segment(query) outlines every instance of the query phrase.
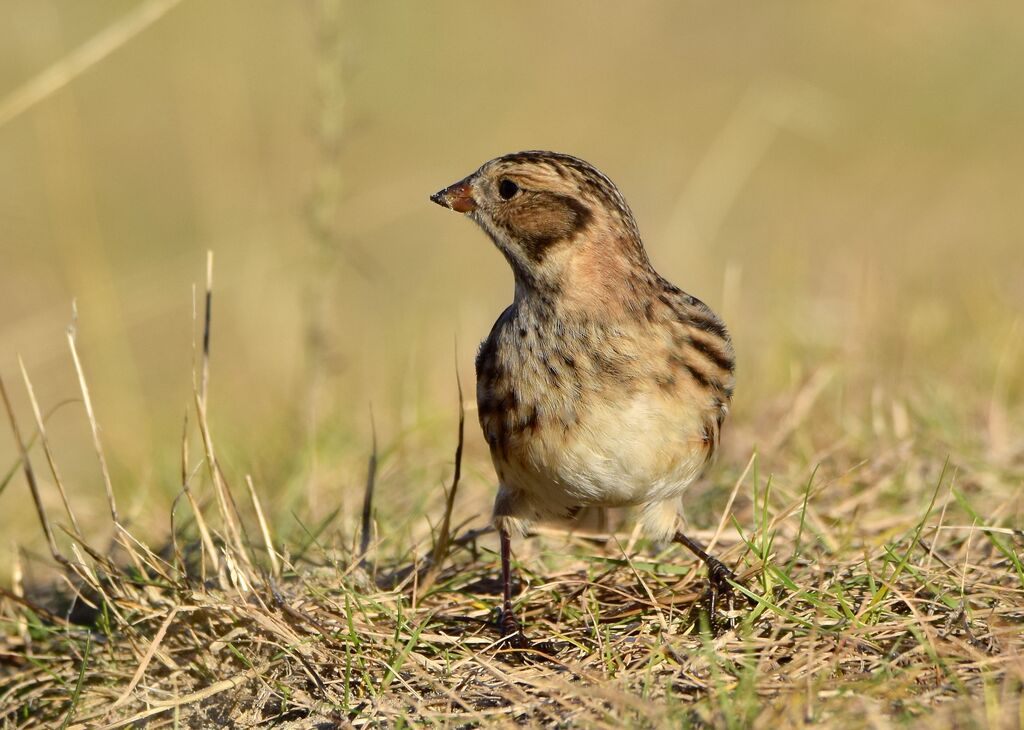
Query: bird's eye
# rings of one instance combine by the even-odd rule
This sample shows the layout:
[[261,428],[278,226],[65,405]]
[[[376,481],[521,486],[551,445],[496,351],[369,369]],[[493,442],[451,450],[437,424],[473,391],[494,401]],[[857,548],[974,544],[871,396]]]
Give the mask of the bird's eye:
[[508,179],[502,179],[499,184],[498,189],[499,194],[502,199],[507,200],[511,199],[519,190],[518,184]]

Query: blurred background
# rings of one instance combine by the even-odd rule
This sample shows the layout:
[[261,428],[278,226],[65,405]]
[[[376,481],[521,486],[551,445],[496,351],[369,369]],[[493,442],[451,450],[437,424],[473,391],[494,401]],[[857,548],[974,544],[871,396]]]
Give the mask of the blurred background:
[[[250,473],[284,534],[336,512],[339,535],[350,535],[358,512],[374,422],[380,453],[378,515],[401,536],[422,536],[435,521],[452,466],[458,411],[456,364],[471,408],[475,347],[513,294],[505,261],[474,225],[429,203],[427,196],[501,153],[541,147],[587,158],[616,181],[633,208],[660,273],[721,311],[734,334],[740,363],[735,411],[715,483],[729,483],[757,447],[771,469],[795,408],[802,419],[797,449],[810,465],[854,442],[848,461],[870,457],[877,439],[912,432],[935,442],[938,458],[954,452],[1019,470],[1024,316],[1024,16],[1016,4],[745,4],[635,2],[477,4],[457,2],[5,0],[0,46],[0,367],[26,437],[35,430],[17,359],[20,354],[37,392],[64,481],[89,535],[110,535],[102,484],[65,334],[77,302],[77,340],[125,522],[152,535],[167,534],[170,503],[180,491],[182,422],[193,401],[193,285],[204,286],[206,251],[215,253],[210,409],[215,445],[236,493]],[[0,491],[0,556],[44,547],[20,472]],[[482,524],[492,496],[492,474],[473,412],[468,414],[466,476],[458,516]],[[55,520],[59,505],[38,444],[31,453]],[[0,478],[18,462],[6,425],[0,436]],[[191,469],[201,452],[191,434]]]

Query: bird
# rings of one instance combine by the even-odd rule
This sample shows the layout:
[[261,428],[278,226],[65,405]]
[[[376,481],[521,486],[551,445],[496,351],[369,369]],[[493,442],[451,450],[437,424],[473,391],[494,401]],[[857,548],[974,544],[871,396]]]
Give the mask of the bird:
[[647,255],[634,215],[616,185],[593,165],[572,155],[547,151],[524,151],[493,158],[468,176],[430,196],[431,201],[467,216],[479,225],[504,256],[514,275],[514,297],[482,342],[476,358],[478,416],[498,480],[492,523],[499,533],[503,596],[497,627],[517,647],[529,646],[511,605],[511,538],[525,535],[534,522],[575,517],[584,507],[636,507],[644,534],[655,542],[677,541],[707,564],[711,585],[728,590],[736,574],[679,529],[683,493],[714,458],[734,391],[735,354],[724,321],[705,303],[675,286],[655,271]]

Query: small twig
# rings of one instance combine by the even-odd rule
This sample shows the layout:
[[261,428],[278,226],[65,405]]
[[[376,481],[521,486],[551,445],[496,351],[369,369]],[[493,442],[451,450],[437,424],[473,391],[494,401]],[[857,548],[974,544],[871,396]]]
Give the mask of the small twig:
[[654,596],[648,585],[634,565],[629,553],[625,551],[623,547],[617,538],[613,536],[616,544],[624,557],[625,563],[647,596],[651,607],[654,611],[659,622],[662,632],[668,633],[668,624],[661,606]]
[[[229,505],[232,511],[239,532],[239,536],[243,542],[243,547],[251,545],[246,528],[229,482],[219,462],[218,461],[217,467],[221,480],[225,487],[225,494]],[[246,565],[251,565],[249,558],[249,550],[245,549],[242,556]]]
[[[214,572],[221,574],[221,565],[216,547],[199,505],[190,486],[191,477],[187,475],[182,484],[182,489],[193,512],[203,548],[212,563]],[[205,560],[201,567],[201,578],[205,583]]]
[[201,384],[194,384],[197,418],[206,457],[207,466],[217,499],[218,505],[228,536],[237,552],[239,559],[248,566],[248,555],[243,543],[233,501],[229,494],[217,462],[207,417],[207,394],[206,389],[208,384],[210,335],[212,318],[211,312],[212,300],[212,269],[213,259],[212,252],[208,252],[207,261],[206,301],[204,317]]
[[451,487],[448,491],[444,513],[436,542],[427,571],[418,585],[418,589],[421,594],[428,591],[436,579],[447,556],[451,546],[451,518],[461,475],[461,467],[464,443],[465,410],[463,404],[463,393],[458,365],[456,361],[456,379],[458,394],[459,412],[457,445],[454,460],[454,470]]
[[184,554],[177,539],[177,527],[175,518],[179,502],[183,494],[179,492],[171,502],[169,513],[169,534],[171,554],[174,562],[173,566],[176,573],[176,577],[183,579],[187,578],[187,568]]
[[[119,532],[118,539],[126,551],[137,554],[139,560],[135,563],[140,566],[143,562],[146,566],[169,584],[175,582],[172,576],[173,566],[165,560],[154,553],[148,545],[134,536],[129,530],[124,529]],[[146,575],[140,568],[141,575]],[[140,552],[136,552],[136,546]]]
[[367,478],[362,509],[361,532],[361,538],[359,554],[361,560],[365,559],[370,543],[373,498],[378,460],[378,453],[377,438],[372,408],[370,414],[372,438],[372,449],[368,463]]
[[23,379],[30,401],[37,426],[37,430],[53,477],[67,514],[75,533],[81,536],[81,531],[68,499],[64,485],[59,473],[57,465],[50,446],[45,427],[45,422],[37,400],[29,377],[22,358],[19,354],[18,360]]
[[[13,540],[11,546],[13,557],[11,569],[11,590],[14,596],[24,599],[25,595],[24,584],[25,577],[21,551]],[[32,636],[30,631],[27,617],[22,612],[17,615],[17,633],[24,645],[26,654],[32,650]]]
[[748,461],[746,466],[740,476],[735,483],[730,495],[715,532],[712,537],[707,546],[707,552],[713,551],[727,523],[740,487],[746,478],[757,457],[757,453],[755,450]]
[[255,490],[252,479],[250,475],[246,475],[246,482],[248,487],[250,498],[255,510],[270,563],[273,575],[278,578],[281,574],[281,567],[272,540],[268,524],[265,518],[260,501]]
[[[82,537],[74,534],[62,526],[59,526],[72,541],[73,550],[77,544],[93,560],[96,565],[100,566],[103,570],[111,575],[115,575],[119,574],[118,568],[111,560],[108,556],[101,553],[97,550],[86,543]],[[81,570],[72,563],[75,573],[81,576]],[[88,580],[94,579],[90,574]]]
[[207,403],[208,387],[212,313],[212,288],[213,266],[213,251],[208,249],[207,254],[206,287],[205,294],[204,323],[202,345],[202,361],[200,395],[204,408]]
[[[206,564],[205,560],[208,556],[214,570],[223,581],[225,577],[222,572],[217,550],[207,526],[201,510],[190,486],[191,478],[189,470],[188,429],[188,408],[186,408],[184,417],[181,448],[181,478],[182,490],[186,497],[192,510],[200,536],[204,554],[200,562],[201,581],[205,583],[206,579]],[[193,321],[197,317],[195,305],[195,294],[193,288]],[[194,375],[195,362],[193,358],[193,373]]]
[[[0,493],[1,495],[14,476],[21,468],[21,461],[19,456],[14,462],[8,470],[0,478]],[[69,398],[61,401],[54,405],[44,414],[44,421],[48,421],[55,412],[64,406],[77,402],[79,400],[74,398]],[[31,449],[40,434],[37,429],[29,438],[26,443],[26,448]]]
[[84,373],[77,350],[76,339],[77,307],[73,301],[72,308],[72,322],[67,331],[67,338],[77,375],[84,404],[91,429],[94,447],[98,457],[111,516],[114,524],[120,526],[113,490],[112,483],[100,436],[99,426],[96,419]]
[[179,610],[179,606],[174,606],[160,626],[127,687],[111,706],[111,710],[125,703],[143,676],[165,635],[169,627]]
[[[77,544],[73,542],[70,547],[75,556],[75,562],[72,564],[76,572],[90,588],[99,594],[99,605],[104,605],[106,610],[115,618],[121,629],[137,634],[131,622],[127,620],[118,607],[118,602],[112,599],[107,589],[117,590],[118,586],[112,581],[105,581],[93,570],[89,568]],[[108,568],[106,572],[109,577],[116,575]],[[93,553],[87,549],[90,555],[94,557]]]
[[51,554],[55,560],[63,565],[67,565],[67,560],[58,550],[50,524],[43,505],[34,471],[23,439],[5,386],[2,378],[0,378],[0,392],[8,415],[9,421],[21,458],[22,466]]
[[[953,488],[954,482],[950,480],[947,496],[943,503],[942,509],[940,513],[937,526],[933,530],[932,534],[934,538],[931,545],[927,550],[928,554],[928,560],[925,567],[930,571],[932,560],[936,557],[935,548],[938,542],[938,533],[945,519],[947,508],[953,496]],[[939,557],[940,562],[946,563]],[[923,538],[920,542],[924,544]],[[945,567],[949,567],[947,563]]]

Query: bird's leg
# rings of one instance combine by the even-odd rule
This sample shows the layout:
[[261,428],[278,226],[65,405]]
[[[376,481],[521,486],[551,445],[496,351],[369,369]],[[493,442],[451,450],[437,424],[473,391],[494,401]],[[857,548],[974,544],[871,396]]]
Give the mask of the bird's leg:
[[528,648],[530,644],[523,633],[521,624],[515,617],[512,606],[511,561],[511,540],[508,531],[503,528],[499,530],[500,536],[500,550],[502,574],[503,596],[502,608],[498,620],[498,626],[503,636],[514,649]]
[[721,561],[707,553],[703,546],[680,531],[677,531],[673,540],[683,545],[698,557],[707,565],[709,580],[711,587],[711,599],[710,606],[711,616],[715,615],[717,604],[717,599],[719,592],[730,594],[732,590],[731,582],[738,582],[737,576]]

